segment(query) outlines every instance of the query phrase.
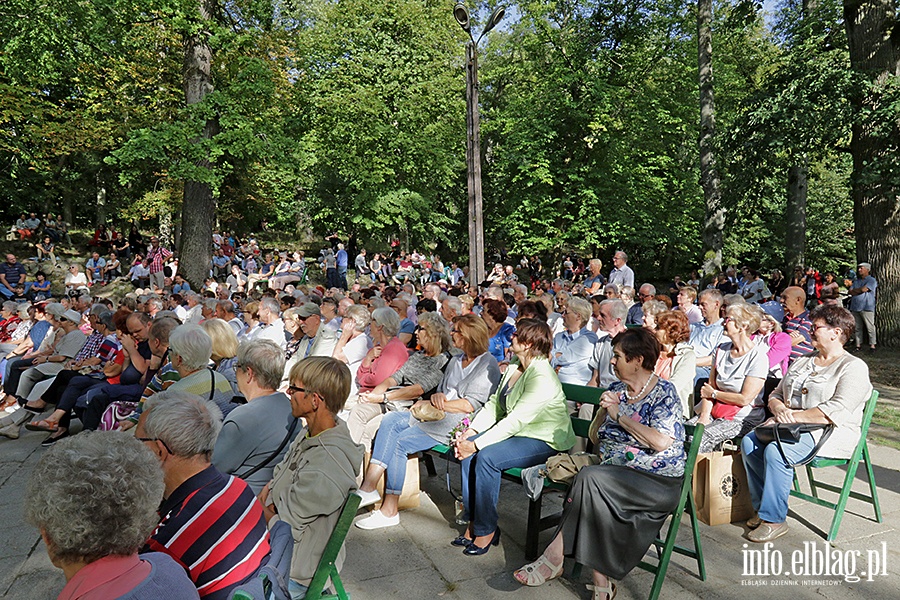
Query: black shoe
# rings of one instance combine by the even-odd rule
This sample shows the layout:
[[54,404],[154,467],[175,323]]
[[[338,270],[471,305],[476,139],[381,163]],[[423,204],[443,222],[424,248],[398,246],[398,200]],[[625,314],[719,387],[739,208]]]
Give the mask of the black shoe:
[[459,547],[463,547],[466,548],[473,544],[473,540],[467,538],[463,535],[462,535],[451,541],[451,545]]
[[58,441],[67,437],[70,435],[67,429],[60,433],[55,433],[43,440],[41,444],[42,447],[50,447]]
[[487,553],[491,546],[495,546],[499,544],[501,531],[497,528],[489,544],[483,548],[477,546],[474,542],[464,549],[463,551],[465,555],[474,556],[479,556]]

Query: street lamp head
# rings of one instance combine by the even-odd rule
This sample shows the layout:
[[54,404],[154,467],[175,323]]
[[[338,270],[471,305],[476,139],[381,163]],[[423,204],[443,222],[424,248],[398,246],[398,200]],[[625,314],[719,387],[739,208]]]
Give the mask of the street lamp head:
[[471,27],[469,12],[465,5],[461,3],[457,3],[453,10],[454,17],[460,26],[465,32],[470,33]]
[[498,6],[492,13],[488,21],[484,30],[481,35],[483,36],[493,29],[503,18],[505,15],[505,6]]

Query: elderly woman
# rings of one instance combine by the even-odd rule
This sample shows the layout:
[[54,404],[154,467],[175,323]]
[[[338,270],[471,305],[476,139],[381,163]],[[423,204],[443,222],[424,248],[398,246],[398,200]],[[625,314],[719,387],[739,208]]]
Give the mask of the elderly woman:
[[672,382],[675,386],[682,405],[685,418],[691,418],[693,404],[692,400],[696,363],[696,356],[692,347],[688,343],[690,335],[690,325],[687,317],[682,311],[666,311],[659,314],[656,318],[656,327],[655,334],[661,346],[661,351],[654,372],[658,377]]
[[212,351],[211,358],[215,371],[221,374],[229,381],[235,394],[239,393],[239,388],[237,384],[236,368],[235,368],[239,342],[233,329],[226,321],[216,318],[209,318],[202,322],[201,326],[211,338],[212,344]]
[[568,302],[568,307],[563,315],[564,331],[555,335],[550,353],[550,364],[555,370],[561,382],[582,385],[586,385],[592,377],[592,371],[589,364],[593,354],[594,347],[598,340],[597,335],[586,327],[591,317],[591,306],[588,301],[578,297],[574,297]]
[[409,355],[404,344],[397,336],[400,329],[400,319],[394,309],[388,307],[376,308],[372,313],[370,331],[373,345],[360,364],[356,376],[356,382],[361,393],[370,391],[383,382],[392,375],[406,362]]
[[677,309],[686,315],[690,324],[698,323],[703,321],[703,316],[699,308],[695,303],[698,294],[696,289],[691,286],[686,286],[681,287],[677,295],[677,299],[678,305]]
[[240,338],[241,340],[248,339],[252,339],[258,332],[256,331],[260,328],[259,311],[259,301],[252,301],[246,303],[243,307],[242,315],[246,326],[242,332]]
[[333,352],[332,356],[348,365],[351,373],[351,389],[348,401],[358,394],[359,389],[356,380],[356,374],[367,354],[371,345],[371,340],[366,332],[371,322],[371,315],[366,307],[354,304],[346,308],[345,315],[340,321],[340,336]]
[[32,317],[33,310],[27,302],[20,304],[11,301],[3,302],[3,322],[0,326],[2,330],[3,343],[0,343],[0,353],[9,353],[18,348],[24,341],[28,339],[28,333],[35,322]]
[[748,304],[741,302],[727,307],[724,322],[724,333],[730,340],[719,345],[714,352],[709,381],[701,387],[701,400],[695,405],[696,417],[692,420],[706,425],[699,452],[710,452],[726,440],[745,435],[764,419],[763,392],[769,366],[765,347],[755,344],[750,334],[758,330],[760,322],[758,311]]
[[396,372],[372,390],[359,395],[359,403],[351,409],[347,422],[352,438],[368,450],[384,415],[394,411],[407,411],[417,398],[430,398],[440,384],[447,364],[451,357],[449,350],[451,342],[449,324],[437,312],[427,312],[420,315],[416,333],[418,344],[421,349],[410,356],[406,363]]
[[[265,516],[270,528],[276,520],[283,520],[291,526],[294,542],[288,586],[293,599],[298,600],[304,597],[349,494],[356,489],[356,477],[363,458],[363,449],[352,441],[345,423],[336,416],[342,409],[350,390],[350,372],[345,364],[331,357],[308,357],[295,364],[290,373],[289,397],[292,417],[305,419],[306,427],[297,435],[284,459],[275,468],[271,482],[257,496],[265,508]],[[343,559],[343,548],[336,562],[339,569]]]
[[[461,459],[462,491],[465,513],[470,518],[466,532],[451,543],[463,547],[466,555],[482,555],[499,542],[497,504],[503,470],[515,467],[525,468],[546,462],[549,457],[568,450],[574,445],[575,438],[560,381],[548,359],[551,348],[550,327],[538,320],[525,319],[520,321],[511,347],[518,360],[518,368],[507,369],[497,391],[473,420],[469,427],[454,444],[456,457]],[[574,297],[567,311],[573,311]]]
[[643,327],[647,328],[652,331],[656,331],[656,317],[669,309],[664,302],[657,300],[649,300],[642,303],[643,323]]
[[489,351],[499,363],[508,362],[507,350],[510,346],[515,327],[505,322],[508,314],[507,306],[503,301],[492,298],[488,298],[483,301],[483,310],[481,315],[489,330]]
[[274,468],[284,457],[288,444],[296,435],[299,428],[291,414],[291,406],[288,397],[277,389],[280,385],[285,363],[284,354],[278,345],[269,340],[253,340],[243,344],[238,348],[235,365],[239,391],[248,402],[231,411],[225,419],[213,453],[212,462],[223,473],[232,474],[244,480],[257,495],[271,479]]
[[[854,336],[855,322],[850,312],[840,306],[822,305],[810,312],[813,353],[795,360],[778,387],[770,395],[768,405],[773,415],[766,424],[783,423],[814,423],[835,425],[833,433],[819,451],[819,455],[834,458],[850,458],[858,442],[865,404],[872,392],[868,368],[865,362],[847,353],[843,347]],[[747,538],[754,542],[768,542],[785,534],[789,495],[793,479],[793,468],[786,465],[784,460],[799,461],[813,450],[822,432],[802,434],[798,443],[782,445],[784,457],[774,443],[762,444],[753,431],[741,440],[752,504],[759,514],[746,523],[752,529]]]
[[300,346],[305,334],[301,326],[303,319],[300,315],[300,307],[290,307],[282,313],[282,319],[284,323],[284,330],[289,336],[285,350],[285,356],[286,360],[291,360]]
[[362,529],[376,529],[399,524],[398,504],[406,473],[407,458],[409,454],[428,449],[438,443],[447,443],[450,434],[462,421],[466,415],[478,411],[487,401],[496,388],[501,376],[497,361],[488,351],[489,332],[484,321],[472,314],[456,318],[451,331],[453,343],[463,353],[450,360],[438,390],[429,400],[421,400],[417,404],[429,404],[443,413],[444,417],[433,421],[421,421],[411,414],[396,411],[385,416],[375,441],[371,461],[360,489],[363,507],[378,502],[379,496],[374,487],[385,473],[385,495],[381,508],[355,524]]
[[87,432],[53,447],[42,456],[28,483],[25,505],[25,519],[39,529],[52,563],[63,571],[67,582],[58,598],[119,598],[129,600],[144,598],[197,599],[199,594],[182,566],[165,553],[137,554],[158,523],[157,508],[162,500],[164,489],[163,476],[158,459],[133,436],[115,432]]
[[571,557],[592,570],[594,600],[613,599],[617,587],[609,579],[621,579],[639,563],[671,511],[677,506],[685,469],[684,432],[681,404],[674,385],[652,373],[659,356],[659,345],[654,335],[646,329],[625,330],[614,338],[613,368],[618,379],[601,398],[601,404],[588,432],[602,464],[581,469],[568,493],[558,533],[539,559],[517,571],[514,576],[523,585],[536,586],[561,575],[564,557]]
[[76,263],[69,266],[69,271],[66,275],[64,281],[66,292],[69,295],[77,295],[82,291],[89,291],[89,283],[86,274],[80,271],[80,267]]

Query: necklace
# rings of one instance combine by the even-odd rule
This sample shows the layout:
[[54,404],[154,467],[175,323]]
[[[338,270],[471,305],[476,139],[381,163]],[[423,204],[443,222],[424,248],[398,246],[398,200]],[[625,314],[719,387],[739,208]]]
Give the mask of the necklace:
[[643,395],[651,381],[655,373],[651,373],[647,380],[641,389],[636,395],[632,395],[628,394],[627,387],[623,392],[627,401],[632,401],[636,400]]

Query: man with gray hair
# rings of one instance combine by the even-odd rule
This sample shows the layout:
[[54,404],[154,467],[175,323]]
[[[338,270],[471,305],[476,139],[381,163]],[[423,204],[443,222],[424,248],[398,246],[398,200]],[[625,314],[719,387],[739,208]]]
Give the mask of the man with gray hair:
[[251,339],[267,339],[279,345],[282,349],[286,349],[286,343],[284,323],[281,317],[279,301],[269,296],[264,296],[259,303],[258,313],[260,324],[254,331]]
[[600,325],[597,333],[599,340],[595,345],[593,355],[588,365],[594,372],[587,386],[608,388],[610,384],[617,380],[611,364],[613,353],[612,341],[615,336],[624,331],[628,310],[624,302],[619,299],[607,299],[600,303],[598,320]]
[[455,318],[462,315],[462,304],[458,297],[453,296],[449,296],[443,300],[441,307],[441,314],[449,323]]
[[145,551],[165,552],[186,568],[203,600],[227,600],[235,588],[254,578],[270,552],[269,538],[262,507],[247,484],[236,477],[222,474],[210,462],[222,424],[222,416],[215,404],[192,394],[170,391],[148,398],[135,431],[137,439],[142,442],[159,458],[164,474],[164,499],[159,511],[161,521],[145,546]]
[[157,314],[157,313],[164,309],[164,304],[161,298],[156,297],[152,297],[147,300],[146,305],[146,311],[153,319]]
[[231,300],[226,299],[217,301],[216,308],[216,317],[226,321],[235,332],[236,335],[240,335],[246,325],[237,317],[234,304]]
[[628,257],[626,253],[618,250],[614,255],[613,260],[614,268],[611,272],[609,278],[609,283],[618,284],[622,286],[629,286],[633,287],[635,278],[633,270],[627,264]]

